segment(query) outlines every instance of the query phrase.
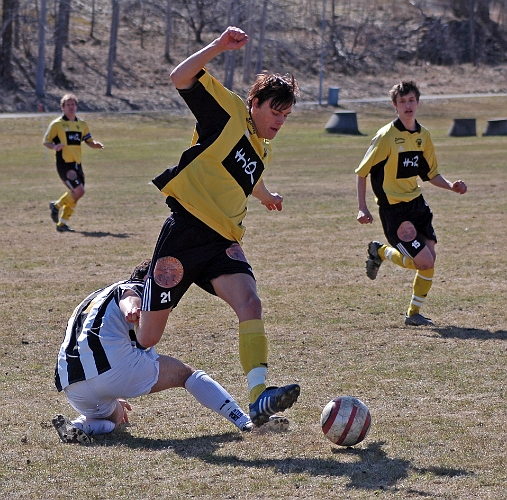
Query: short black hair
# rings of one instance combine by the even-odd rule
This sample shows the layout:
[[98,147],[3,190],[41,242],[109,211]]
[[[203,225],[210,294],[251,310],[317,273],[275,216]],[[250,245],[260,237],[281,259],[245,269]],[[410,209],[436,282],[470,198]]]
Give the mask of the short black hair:
[[144,279],[148,272],[149,268],[151,264],[151,259],[147,259],[142,262],[136,266],[131,275],[129,281],[144,281]]

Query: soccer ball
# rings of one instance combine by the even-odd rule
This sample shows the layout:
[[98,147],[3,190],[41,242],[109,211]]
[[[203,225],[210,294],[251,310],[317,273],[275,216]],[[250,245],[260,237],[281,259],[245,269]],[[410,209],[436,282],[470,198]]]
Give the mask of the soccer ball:
[[324,434],[332,443],[342,446],[352,446],[357,444],[365,438],[370,428],[371,422],[371,417],[369,409],[362,401],[357,398],[349,396],[343,396],[331,400],[324,408],[321,415],[321,426]]

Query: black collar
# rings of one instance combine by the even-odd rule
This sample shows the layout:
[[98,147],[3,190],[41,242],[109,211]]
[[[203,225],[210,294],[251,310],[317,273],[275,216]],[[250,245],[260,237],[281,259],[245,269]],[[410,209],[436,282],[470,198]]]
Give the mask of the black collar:
[[403,132],[405,131],[411,133],[420,133],[421,131],[421,126],[417,121],[417,119],[415,122],[416,126],[416,130],[407,130],[405,126],[403,124],[400,118],[397,118],[393,123],[393,124],[399,131]]

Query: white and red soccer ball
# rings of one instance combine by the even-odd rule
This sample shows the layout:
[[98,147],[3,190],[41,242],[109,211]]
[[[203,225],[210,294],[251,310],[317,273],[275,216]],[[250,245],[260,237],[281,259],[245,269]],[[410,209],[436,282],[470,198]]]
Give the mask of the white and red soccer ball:
[[342,396],[331,400],[324,408],[321,415],[321,424],[324,435],[332,442],[337,445],[344,446],[352,446],[361,442],[367,436],[371,423],[371,417],[369,409],[362,401],[357,398],[349,396]]

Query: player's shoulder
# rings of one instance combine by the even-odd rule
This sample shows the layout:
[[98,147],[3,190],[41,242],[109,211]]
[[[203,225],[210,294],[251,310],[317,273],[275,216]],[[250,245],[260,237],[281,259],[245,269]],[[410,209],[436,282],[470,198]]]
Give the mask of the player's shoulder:
[[396,128],[394,124],[394,121],[392,121],[379,128],[375,135],[378,139],[379,138],[390,135],[396,132]]
[[82,125],[86,125],[86,121],[83,119],[77,116],[76,117],[75,122],[80,124]]
[[58,125],[64,122],[64,117],[62,116],[60,116],[54,119],[50,122],[50,126]]

